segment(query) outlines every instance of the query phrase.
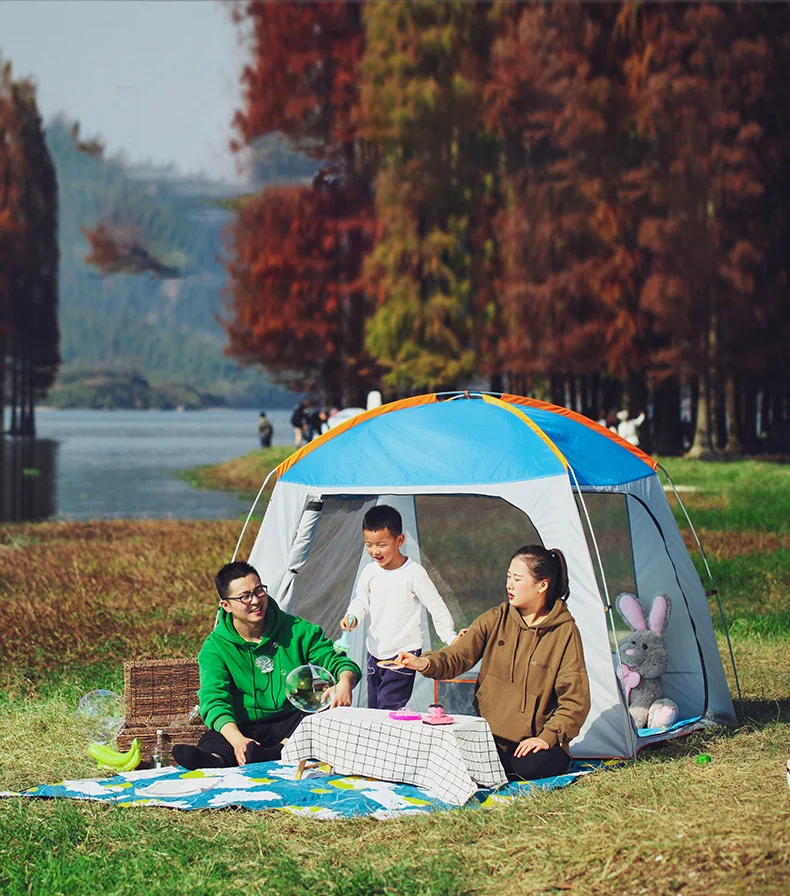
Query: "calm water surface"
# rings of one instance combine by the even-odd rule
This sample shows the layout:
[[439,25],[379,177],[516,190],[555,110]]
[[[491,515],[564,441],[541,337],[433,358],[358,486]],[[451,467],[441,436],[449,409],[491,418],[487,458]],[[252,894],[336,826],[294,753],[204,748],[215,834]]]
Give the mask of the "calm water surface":
[[[249,504],[228,493],[196,489],[172,474],[198,465],[217,463],[246,454],[258,447],[256,428],[259,414],[254,410],[164,412],[136,411],[38,410],[36,417],[38,439],[0,439],[0,520],[52,519],[79,520],[106,518],[165,518],[202,519],[235,518],[248,511]],[[292,444],[293,433],[289,423],[290,409],[268,412],[274,426],[274,444]]]

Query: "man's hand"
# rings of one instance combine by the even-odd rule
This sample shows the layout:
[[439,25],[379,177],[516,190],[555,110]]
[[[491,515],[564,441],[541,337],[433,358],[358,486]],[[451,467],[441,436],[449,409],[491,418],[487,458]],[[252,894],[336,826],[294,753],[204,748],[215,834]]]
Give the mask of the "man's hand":
[[517,746],[514,752],[514,757],[522,757],[533,752],[537,752],[550,749],[549,743],[538,737],[533,737],[522,740]]
[[235,757],[240,766],[246,764],[246,751],[248,743],[253,743],[260,745],[257,741],[243,735],[235,723],[227,723],[221,728],[220,732],[233,748]]
[[402,666],[422,673],[428,669],[429,663],[427,659],[422,657],[418,657],[411,653],[407,652],[400,652],[394,659],[395,662]]
[[251,738],[243,737],[243,740],[237,744],[233,743],[235,757],[240,766],[241,766],[247,763],[246,754],[247,747],[251,742],[259,746],[260,746],[259,742]]
[[329,702],[330,707],[341,706],[350,706],[352,702],[352,694],[353,688],[356,683],[356,677],[349,671],[344,671],[340,676],[338,683],[333,687],[328,689],[322,694],[321,701],[323,703]]

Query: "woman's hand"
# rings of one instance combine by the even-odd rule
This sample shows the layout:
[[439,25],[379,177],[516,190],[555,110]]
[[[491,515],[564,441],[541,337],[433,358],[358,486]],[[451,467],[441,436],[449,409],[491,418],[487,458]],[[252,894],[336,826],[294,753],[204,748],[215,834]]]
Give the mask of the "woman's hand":
[[411,653],[407,652],[399,652],[393,660],[403,667],[411,669],[421,673],[428,669],[429,663],[427,659],[423,657],[418,657]]
[[538,752],[550,749],[549,743],[538,737],[533,737],[522,740],[517,746],[514,752],[514,757],[522,757],[533,752]]
[[356,616],[352,615],[348,615],[343,618],[340,622],[340,627],[342,631],[351,631],[357,627],[358,623]]
[[468,632],[469,628],[462,628],[458,633],[453,641],[453,643],[454,643]]

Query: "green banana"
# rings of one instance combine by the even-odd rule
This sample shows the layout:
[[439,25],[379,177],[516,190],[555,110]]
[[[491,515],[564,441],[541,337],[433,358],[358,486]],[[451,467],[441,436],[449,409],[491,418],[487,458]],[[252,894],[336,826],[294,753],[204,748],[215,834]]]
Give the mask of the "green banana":
[[88,752],[98,763],[101,767],[118,772],[134,770],[141,762],[141,751],[139,739],[135,737],[127,753],[121,753],[103,744],[91,743],[88,747]]
[[[88,747],[88,751],[91,756],[99,762],[107,765],[122,764],[127,760],[127,756],[116,751],[104,744],[90,743]],[[130,750],[130,756],[133,751],[133,744]]]
[[138,741],[135,747],[133,749],[134,751],[132,755],[123,766],[122,766],[117,770],[124,772],[133,770],[141,763],[141,751],[139,743]]

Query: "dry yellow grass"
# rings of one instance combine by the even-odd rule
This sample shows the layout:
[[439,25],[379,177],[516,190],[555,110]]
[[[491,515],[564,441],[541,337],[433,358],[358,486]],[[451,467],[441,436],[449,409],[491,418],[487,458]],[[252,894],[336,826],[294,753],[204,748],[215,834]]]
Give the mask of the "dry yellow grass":
[[229,559],[242,525],[235,521],[189,522],[158,520],[0,526],[0,612],[4,621],[0,629],[0,685],[21,676],[35,681],[64,669],[96,662],[116,662],[139,657],[193,654],[212,624],[216,607],[213,576],[220,565]]

